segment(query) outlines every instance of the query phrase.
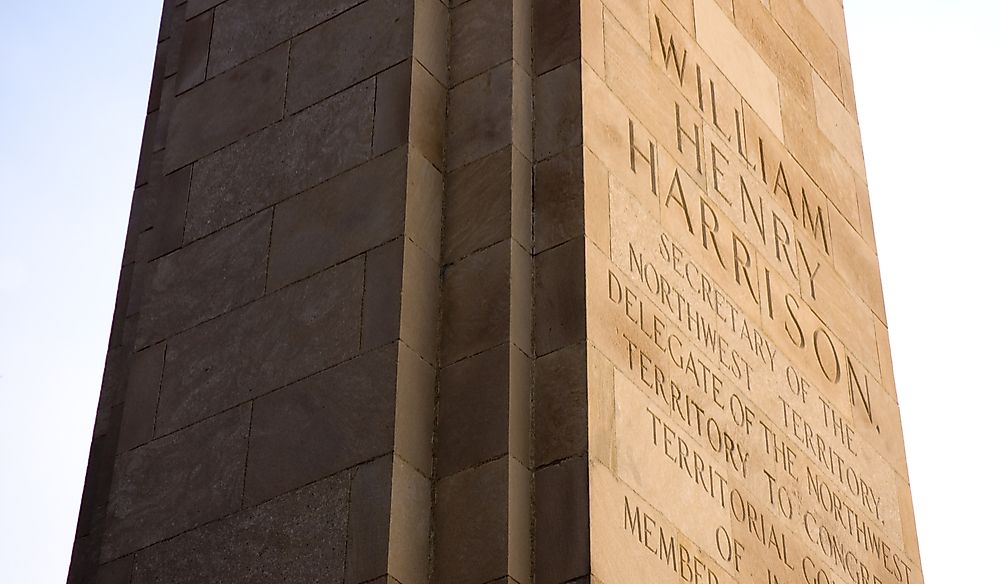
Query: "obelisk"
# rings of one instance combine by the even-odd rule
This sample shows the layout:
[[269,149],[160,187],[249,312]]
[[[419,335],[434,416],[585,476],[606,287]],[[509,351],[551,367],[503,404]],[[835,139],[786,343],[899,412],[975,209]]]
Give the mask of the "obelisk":
[[329,582],[351,584],[696,583],[920,584],[922,579],[841,2],[835,0],[166,0],[118,296],[69,583]]

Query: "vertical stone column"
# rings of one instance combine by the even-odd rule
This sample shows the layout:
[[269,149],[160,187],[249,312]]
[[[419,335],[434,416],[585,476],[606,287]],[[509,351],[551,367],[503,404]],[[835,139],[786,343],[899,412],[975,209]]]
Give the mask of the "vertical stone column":
[[532,209],[531,0],[468,0],[452,2],[443,245],[443,304],[435,464],[434,547],[434,581],[479,584],[490,582],[529,582],[531,577],[530,402],[532,347]]
[[69,582],[226,581],[428,582],[430,567],[432,439],[436,374],[445,97],[447,9],[437,0],[249,1],[167,0],[107,367]]
[[537,358],[534,369],[533,409],[535,489],[534,540],[535,581],[541,583],[585,582],[590,571],[590,539],[588,461],[589,349],[586,337],[585,272],[585,222],[591,204],[584,199],[585,163],[581,77],[582,39],[586,38],[580,3],[555,0],[536,0],[534,6],[535,68],[534,97],[536,115],[534,133],[535,155],[535,239],[533,249],[535,272],[534,300],[537,319],[534,337]]

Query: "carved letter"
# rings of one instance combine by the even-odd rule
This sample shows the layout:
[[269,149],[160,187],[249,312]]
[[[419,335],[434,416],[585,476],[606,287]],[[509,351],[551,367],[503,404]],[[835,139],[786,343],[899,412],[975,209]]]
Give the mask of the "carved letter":
[[657,175],[656,152],[656,145],[652,140],[648,141],[648,155],[641,149],[637,147],[635,139],[635,129],[633,121],[629,119],[630,162],[633,173],[637,173],[636,162],[637,155],[644,160],[649,168],[651,189],[654,194],[657,194]]

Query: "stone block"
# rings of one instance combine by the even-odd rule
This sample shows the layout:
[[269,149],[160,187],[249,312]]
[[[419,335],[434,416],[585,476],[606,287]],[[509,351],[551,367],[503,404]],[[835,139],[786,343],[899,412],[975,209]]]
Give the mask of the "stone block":
[[758,0],[735,0],[734,4],[736,19],[736,25],[748,42],[776,74],[784,88],[800,96],[808,95],[811,91],[811,68],[808,61],[785,32],[775,20],[773,14]]
[[436,492],[437,511],[435,518],[435,577],[441,581],[459,583],[488,582],[506,575],[508,571],[508,495],[509,459],[505,457],[438,481]]
[[588,375],[586,344],[574,344],[536,359],[534,374],[534,418],[533,422],[535,441],[534,462],[536,466],[542,466],[574,456],[585,454],[588,449]]
[[445,86],[434,77],[431,73],[417,62],[413,66],[408,133],[412,151],[423,156],[439,169],[444,169],[444,149],[447,99]]
[[594,242],[600,250],[610,256],[611,237],[610,228],[610,176],[608,170],[603,163],[587,148],[584,152],[584,213],[585,231],[589,240]]
[[169,117],[169,131],[164,166],[167,172],[177,169],[282,119],[286,71],[288,60],[288,45],[282,45],[178,97],[173,113]]
[[254,421],[250,436],[245,499],[252,504],[257,503],[392,451],[395,408],[397,351],[392,344],[312,376],[254,401]]
[[275,207],[267,283],[268,290],[278,289],[378,246],[401,235],[403,231],[406,181],[406,149],[397,150],[359,166],[299,195],[282,202]]
[[146,115],[140,148],[139,163],[137,167],[135,187],[140,187],[148,183],[151,177],[156,177],[162,168],[157,166],[157,157],[153,155],[153,143],[155,139],[159,115],[159,111],[155,110],[150,112]]
[[532,163],[522,151],[515,147],[512,158],[511,197],[512,216],[511,221],[511,234],[514,240],[525,250],[531,250],[533,246],[534,228],[535,219],[534,214],[534,196],[535,180]]
[[437,363],[439,325],[440,317],[441,273],[439,263],[409,240],[405,239],[403,262],[402,295],[401,317],[399,338],[429,363]]
[[535,511],[536,581],[540,584],[553,584],[565,582],[587,574],[590,568],[590,541],[589,478],[586,457],[579,457],[540,469],[535,474]]
[[583,340],[586,333],[586,305],[584,279],[584,238],[578,238],[535,256],[535,314],[534,343],[536,355],[541,356],[567,345]]
[[562,0],[536,0],[532,3],[533,15],[533,24],[532,28],[535,54],[534,70],[536,74],[541,75],[559,66],[580,58],[581,54],[581,43],[585,42],[581,36],[581,2],[566,2]]
[[642,46],[645,53],[649,54],[650,50],[649,19],[649,2],[610,1],[605,3],[606,9],[606,18],[611,18],[620,23],[633,39]]
[[402,307],[403,265],[403,238],[398,238],[365,254],[364,293],[361,338],[361,350],[369,350],[383,345],[399,338]]
[[529,356],[516,347],[511,352],[510,378],[509,441],[510,452],[513,459],[526,469],[532,467],[532,450],[534,446],[534,435],[532,430],[533,386],[533,362]]
[[892,398],[898,403],[898,397],[895,382],[894,373],[892,369],[892,358],[889,340],[889,332],[887,327],[882,321],[876,321],[875,325],[878,354],[881,385]]
[[185,218],[192,171],[192,166],[187,166],[165,176],[156,195],[156,207],[151,226],[153,230],[146,248],[148,256],[140,259],[153,259],[175,250],[181,246],[183,241]]
[[[172,114],[178,100],[176,96],[177,75],[170,75],[163,80],[161,91],[160,103],[152,148],[154,152],[161,152],[166,148],[167,144],[170,123],[173,117]],[[168,159],[164,152],[164,161]],[[167,172],[174,170],[170,168],[165,171]]]
[[147,103],[147,114],[159,109],[162,91],[162,85],[164,76],[165,60],[166,56],[165,43],[158,43],[154,59],[151,83],[150,94]]
[[442,213],[444,190],[444,179],[441,171],[423,156],[411,151],[407,172],[406,219],[406,236],[436,261],[441,259],[442,229]]
[[452,9],[451,18],[451,40],[450,83],[456,85],[513,58],[513,1],[469,0]]
[[227,0],[187,0],[184,5],[185,17],[189,19],[210,9],[226,1]]
[[698,42],[721,70],[779,139],[783,136],[781,109],[777,78],[773,72],[748,43],[729,18],[714,0],[695,0],[695,12]]
[[262,2],[258,0],[227,0],[215,10],[215,27],[212,37],[211,61],[209,65],[209,76],[212,77],[278,45],[359,4],[363,0],[287,0],[279,2]]
[[96,584],[130,584],[133,575],[134,561],[133,556],[127,556],[100,566],[97,572]]
[[438,426],[437,473],[442,478],[500,457],[509,451],[510,386],[511,380],[511,347],[507,342],[494,348],[461,360],[441,370],[440,377]]
[[445,270],[442,297],[443,311],[441,359],[443,364],[449,364],[485,350],[510,338],[510,278],[511,242],[506,240],[473,254]]
[[206,78],[210,44],[213,34],[214,12],[205,12],[189,20],[184,24],[182,41],[178,67],[176,93],[182,93],[202,83]]
[[129,368],[127,391],[118,443],[118,452],[123,452],[152,440],[157,404],[158,402],[166,344],[160,343],[137,353],[133,356]]
[[[808,60],[812,68],[830,87],[835,88],[837,94],[841,94],[842,88],[840,76],[840,51],[823,26],[801,0],[769,0],[770,12]],[[843,22],[842,14],[837,20]],[[829,24],[826,28],[833,28]]]
[[817,22],[826,32],[836,45],[840,51],[846,54],[848,50],[848,43],[845,17],[843,4],[835,0],[804,0],[803,5],[813,15]]
[[515,65],[525,73],[527,77],[532,77],[534,70],[533,63],[535,51],[533,43],[533,0],[512,0],[513,54]]
[[367,0],[354,9],[329,20],[298,37],[292,43],[288,81],[287,110],[294,112],[369,78],[381,71],[404,60],[412,54],[413,2],[398,2],[394,0]]
[[534,149],[537,161],[544,160],[562,151],[583,144],[583,122],[580,61],[573,61],[538,77],[535,83],[534,109],[535,115]]
[[389,454],[362,465],[355,471],[351,484],[350,520],[347,545],[345,584],[362,584],[388,573],[390,520],[393,474],[393,456]]
[[179,534],[206,522],[220,518],[240,509],[251,410],[248,405],[228,411],[124,454],[118,460],[108,508],[109,521],[101,553],[102,560],[111,560]]
[[422,359],[404,343],[399,343],[396,386],[395,443],[395,454],[419,473],[427,477],[433,476],[433,443],[435,417],[437,382],[437,368]]
[[157,434],[168,432],[328,368],[357,354],[360,338],[363,261],[358,257],[177,336],[169,345],[166,355],[157,426]]
[[534,317],[535,313],[533,299],[534,267],[532,254],[516,242],[512,242],[511,249],[510,288],[510,339],[513,345],[527,355],[534,355],[533,338]]
[[813,80],[814,99],[816,104],[817,122],[819,129],[830,141],[847,161],[853,170],[860,175],[864,175],[865,169],[860,129],[856,118],[844,105],[828,84],[814,73]]
[[122,417],[123,406],[119,404],[104,408],[103,416],[105,420],[98,419],[99,425],[104,428],[95,428],[95,436],[91,446],[85,479],[76,534],[79,539],[92,534],[96,537],[86,544],[88,561],[97,562],[100,542],[95,539],[103,534],[106,524],[106,512],[109,494],[111,489],[115,460],[115,450]]
[[166,54],[164,73],[166,77],[174,76],[177,73],[186,18],[182,10],[172,9],[168,25],[166,20],[161,21],[161,27],[167,26],[167,29],[163,29],[167,36],[162,38],[167,49]]
[[531,373],[529,359],[518,349],[506,343],[460,361],[441,370],[438,400],[437,467],[438,476],[445,477],[507,454],[526,464],[529,458]]
[[389,577],[398,582],[412,582],[416,584],[429,584],[431,550],[431,519],[432,497],[430,479],[399,458],[393,457],[388,566]]
[[582,235],[584,231],[584,167],[582,151],[578,149],[568,149],[536,165],[534,198],[536,223],[535,232],[535,252],[540,252]]
[[513,185],[512,149],[505,148],[451,172],[446,183],[444,214],[443,258],[446,263],[453,263],[477,251],[510,237],[512,216],[511,190]]
[[529,72],[516,60],[512,68],[512,111],[511,115],[512,135],[512,142],[516,150],[529,159],[534,159],[533,138],[535,132],[534,119],[535,86],[534,81]]
[[[694,10],[693,0],[660,0],[661,3],[671,12],[673,16],[683,27],[686,30],[693,35],[695,31]],[[654,2],[651,2],[651,11],[655,11]]]
[[447,169],[452,170],[513,144],[512,112],[513,108],[513,63],[509,61],[484,72],[452,88],[449,93],[447,150],[448,154]]
[[134,582],[158,582],[176,584],[235,581],[248,584],[263,584],[277,582],[343,582],[345,551],[347,537],[350,477],[347,471],[225,518],[199,527],[170,540],[143,550],[137,554]]
[[[581,41],[581,60],[600,76],[604,76],[604,48],[605,44],[604,29],[604,5],[602,0],[581,0],[580,7]],[[537,67],[536,72],[540,74],[547,72]]]
[[[138,312],[145,299],[145,290],[153,268],[149,262],[141,261],[136,261],[131,266],[130,286],[127,290],[125,310],[126,317],[135,319],[139,318]],[[144,238],[140,235],[140,248]]]
[[188,241],[198,238],[316,185],[369,159],[371,155],[371,146],[375,89],[373,80],[356,86],[201,160],[194,167],[185,235]]
[[150,265],[150,275],[143,302],[137,343],[140,347],[160,340],[243,305],[263,295],[268,255],[268,241],[271,230],[271,212],[267,211],[251,217],[161,258]]
[[437,81],[443,85],[448,83],[448,70],[450,31],[450,12],[446,3],[439,0],[414,0],[414,36],[413,57],[434,76]]
[[886,317],[881,280],[879,276],[879,261],[874,249],[868,246],[863,237],[836,209],[832,209],[830,214],[832,237],[833,259],[836,269],[842,276],[847,286],[861,297],[870,309],[884,322]]
[[850,60],[846,53],[842,52],[839,56],[841,69],[841,77],[843,101],[845,106],[854,118],[858,117],[856,98],[853,75]]
[[376,75],[375,123],[373,142],[373,155],[378,156],[396,148],[408,141],[411,113],[411,84],[413,64],[411,60],[406,60]]
[[[587,381],[587,451],[589,459],[610,468],[615,464],[614,448],[615,436],[614,422],[615,416],[615,367],[609,359],[593,345],[587,345],[587,364],[588,368]],[[565,392],[571,396],[572,392]]]
[[157,40],[162,41],[170,38],[173,31],[173,26],[176,21],[175,17],[176,11],[176,2],[165,1],[163,4]]

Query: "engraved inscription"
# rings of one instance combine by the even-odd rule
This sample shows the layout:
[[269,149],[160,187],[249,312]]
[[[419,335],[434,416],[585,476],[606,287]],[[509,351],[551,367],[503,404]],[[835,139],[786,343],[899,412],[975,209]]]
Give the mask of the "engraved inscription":
[[[588,338],[614,369],[609,399],[595,400],[612,434],[610,456],[592,456],[592,509],[595,533],[594,572],[606,584],[640,581],[805,583],[810,584],[922,584],[918,560],[910,555],[900,509],[905,470],[899,446],[897,406],[882,386],[883,366],[875,349],[875,312],[856,290],[839,257],[843,203],[855,194],[833,190],[854,182],[817,172],[815,154],[803,149],[799,131],[782,116],[783,131],[775,132],[773,111],[756,112],[762,93],[746,96],[754,80],[727,78],[732,63],[715,63],[667,6],[650,6],[648,39],[635,31],[633,11],[617,0],[603,3],[603,70],[593,71],[584,65],[585,145],[607,169],[606,184],[589,184],[607,210],[611,245],[588,247]],[[791,90],[788,70],[775,74],[783,92]],[[634,578],[622,576],[622,562],[635,561]],[[603,547],[623,553],[628,560],[610,559]],[[712,58],[727,56],[716,42]],[[754,66],[776,67],[766,57]]]

